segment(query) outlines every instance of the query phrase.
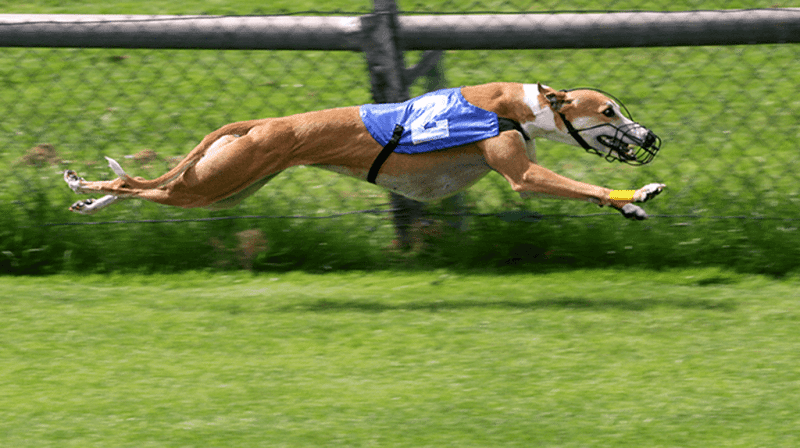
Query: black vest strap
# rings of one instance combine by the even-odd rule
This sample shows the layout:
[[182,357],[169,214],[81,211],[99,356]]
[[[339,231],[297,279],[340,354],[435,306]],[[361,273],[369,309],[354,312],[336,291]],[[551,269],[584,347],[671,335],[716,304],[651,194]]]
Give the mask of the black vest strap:
[[524,140],[529,141],[532,139],[530,137],[521,126],[519,122],[507,118],[499,117],[498,118],[499,132],[511,130],[516,130],[522,134]]
[[381,167],[385,162],[391,153],[395,150],[398,145],[404,130],[403,126],[396,124],[392,137],[379,154],[374,161],[368,173],[367,181],[374,184]]

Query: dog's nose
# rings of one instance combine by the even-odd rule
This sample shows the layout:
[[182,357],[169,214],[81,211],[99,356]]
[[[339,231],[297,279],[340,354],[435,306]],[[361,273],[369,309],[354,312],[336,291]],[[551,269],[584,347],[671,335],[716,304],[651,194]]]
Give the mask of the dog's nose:
[[648,132],[645,138],[643,145],[644,148],[648,148],[652,146],[656,141],[657,137],[656,136],[652,131],[648,131]]

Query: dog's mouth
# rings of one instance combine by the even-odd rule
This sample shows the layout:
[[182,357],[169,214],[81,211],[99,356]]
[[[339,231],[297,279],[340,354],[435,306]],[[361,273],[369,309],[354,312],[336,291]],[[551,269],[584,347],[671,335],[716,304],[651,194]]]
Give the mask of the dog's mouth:
[[614,127],[616,131],[613,136],[601,135],[597,137],[597,141],[604,146],[608,147],[610,150],[605,156],[606,160],[611,161],[619,161],[633,165],[644,165],[652,161],[660,149],[661,144],[661,140],[657,135],[635,123],[619,127]]
[[613,137],[602,135],[597,138],[600,143],[614,151],[622,158],[629,159],[633,158],[635,154],[635,150],[637,146],[633,144],[623,142]]

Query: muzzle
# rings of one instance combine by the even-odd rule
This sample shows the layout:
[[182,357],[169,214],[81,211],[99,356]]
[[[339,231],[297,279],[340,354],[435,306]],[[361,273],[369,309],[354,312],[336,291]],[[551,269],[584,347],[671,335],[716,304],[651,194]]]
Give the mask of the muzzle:
[[[582,129],[575,129],[571,122],[567,120],[563,113],[559,114],[570,135],[574,139],[588,152],[603,157],[609,162],[619,161],[635,166],[640,166],[649,163],[654,159],[661,147],[661,140],[658,136],[635,121],[618,127],[609,123]],[[609,148],[608,152],[600,151],[592,146],[581,136],[580,132],[588,131],[608,127],[614,130],[612,135],[603,134],[596,138],[600,144]],[[617,98],[601,90],[590,88],[581,88],[597,91],[615,100],[627,118],[633,121],[628,110]]]
[[651,131],[647,130],[637,123],[631,123],[618,127],[608,124],[598,127],[609,127],[615,130],[613,136],[601,135],[597,137],[597,141],[611,150],[607,154],[592,147],[584,148],[589,152],[603,157],[610,162],[618,161],[637,166],[645,165],[653,160],[661,147],[661,139]]

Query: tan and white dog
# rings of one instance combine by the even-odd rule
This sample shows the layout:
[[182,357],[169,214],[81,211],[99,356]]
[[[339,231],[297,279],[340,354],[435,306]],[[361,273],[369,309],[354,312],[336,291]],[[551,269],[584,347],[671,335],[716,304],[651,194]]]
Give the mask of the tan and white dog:
[[498,129],[495,136],[468,144],[417,154],[404,154],[378,143],[365,126],[358,106],[324,110],[283,117],[231,123],[209,134],[175,168],[154,180],[129,177],[115,161],[108,159],[111,167],[120,178],[109,181],[87,182],[68,169],[63,178],[76,193],[106,193],[106,197],[75,202],[69,210],[88,215],[120,199],[139,198],[171,206],[219,209],[232,207],[254,193],[282,171],[295,165],[309,165],[372,182],[396,193],[421,201],[441,199],[468,188],[492,170],[502,174],[513,189],[524,197],[537,196],[583,200],[620,210],[627,218],[646,219],[646,213],[633,203],[645,202],[661,192],[665,184],[652,183],[636,190],[614,190],[565,178],[537,164],[534,138],[541,137],[577,146],[607,158],[637,165],[648,163],[660,148],[660,138],[623,114],[624,107],[608,95],[592,89],[558,91],[540,84],[493,83],[460,88],[461,100],[514,124],[513,129]]

